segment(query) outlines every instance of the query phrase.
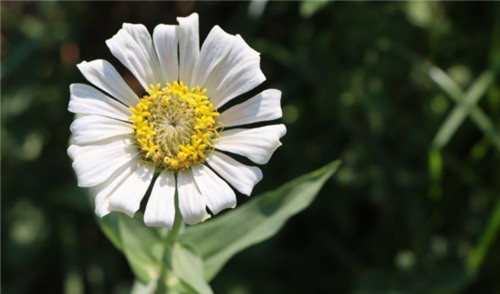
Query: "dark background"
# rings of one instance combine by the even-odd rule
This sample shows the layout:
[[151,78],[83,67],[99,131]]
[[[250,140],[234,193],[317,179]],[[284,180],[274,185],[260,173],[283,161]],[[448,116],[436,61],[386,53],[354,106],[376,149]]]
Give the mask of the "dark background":
[[[87,191],[77,187],[70,161],[66,154],[73,115],[67,111],[70,83],[85,82],[75,65],[83,60],[106,59],[116,66],[131,84],[137,84],[107,49],[105,41],[118,31],[123,22],[144,23],[150,31],[159,23],[175,23],[175,17],[197,12],[200,16],[200,40],[217,24],[230,33],[239,34],[261,54],[261,66],[268,80],[258,89],[277,88],[282,90],[283,121],[289,129],[282,146],[264,168],[264,180],[256,186],[254,196],[338,158],[344,162],[334,180],[329,181],[310,207],[289,221],[280,233],[270,240],[246,250],[232,259],[211,284],[217,293],[500,293],[500,244],[496,237],[499,225],[500,152],[469,118],[456,130],[448,143],[436,153],[430,151],[433,138],[456,103],[431,80],[424,65],[435,64],[466,90],[483,71],[494,69],[500,58],[500,4],[493,2],[400,2],[378,3],[356,2],[268,2],[261,14],[250,2],[201,3],[183,2],[1,2],[1,91],[2,293],[128,293],[133,277],[125,259],[100,232]],[[500,130],[500,83],[497,75],[478,105]],[[485,256],[472,273],[466,265],[473,251]],[[239,194],[239,203],[246,199]]]

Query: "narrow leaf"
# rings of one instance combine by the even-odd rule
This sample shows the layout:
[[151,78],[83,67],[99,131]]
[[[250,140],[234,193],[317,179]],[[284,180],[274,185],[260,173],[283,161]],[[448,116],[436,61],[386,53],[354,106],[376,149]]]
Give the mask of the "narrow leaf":
[[494,242],[497,236],[500,229],[500,197],[497,201],[496,205],[491,214],[488,223],[477,244],[473,250],[471,250],[467,257],[466,262],[466,268],[470,278],[474,278],[481,266],[487,254]]
[[209,294],[213,293],[210,287],[204,278],[203,271],[203,263],[201,257],[181,245],[181,244],[177,243],[173,245],[172,254],[172,267],[175,274],[186,284],[192,288],[196,293],[205,294],[205,293]]
[[431,79],[432,80],[457,103],[461,100],[461,96],[463,95],[463,91],[446,73],[436,66],[432,66],[429,70],[428,74]]
[[159,275],[163,246],[161,237],[159,233],[156,229],[150,228],[145,226],[142,220],[142,214],[138,213],[132,218],[120,213],[112,213],[99,220],[100,227],[116,248],[123,252],[134,274],[142,283],[147,284],[153,279],[157,279]]
[[160,263],[163,251],[162,239],[156,230],[150,228],[145,226],[142,220],[142,215],[137,214],[133,219],[120,213],[119,220],[119,228],[121,239],[123,243],[123,251],[136,277],[146,284],[153,278],[157,278],[159,276],[160,268]]
[[489,117],[479,108],[477,107],[471,110],[471,118],[476,125],[483,133],[494,145],[500,152],[500,134],[496,130],[493,123]]
[[491,85],[494,79],[494,71],[487,71],[478,77],[465,95],[458,85],[445,73],[437,67],[434,66],[429,69],[429,77],[445,92],[458,104],[455,107],[440,127],[433,141],[433,145],[438,148],[444,147],[449,141],[468,114],[477,127],[478,126],[485,136],[489,138],[496,148],[500,151],[500,134],[497,133],[492,122],[486,114],[476,105],[480,99]]
[[118,214],[116,213],[112,213],[107,215],[103,218],[97,218],[98,223],[101,229],[105,235],[119,251],[123,252],[123,246],[119,231],[118,222]]
[[246,204],[215,219],[197,226],[189,227],[178,241],[187,245],[202,256],[204,263],[204,272],[206,280],[211,280],[220,270],[225,263],[235,254],[252,245],[263,241],[275,235],[289,218],[306,208],[312,201],[323,185],[334,173],[340,165],[340,161],[335,161],[320,169],[295,179],[275,190],[267,192],[260,196],[256,196]]

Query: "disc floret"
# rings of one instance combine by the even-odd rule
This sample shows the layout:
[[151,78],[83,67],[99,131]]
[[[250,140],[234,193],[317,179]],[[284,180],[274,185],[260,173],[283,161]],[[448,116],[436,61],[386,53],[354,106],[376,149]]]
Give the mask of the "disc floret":
[[167,82],[163,88],[160,83],[150,86],[146,94],[135,107],[129,107],[133,114],[129,119],[133,124],[135,138],[141,150],[145,161],[163,169],[182,170],[203,162],[208,152],[213,149],[213,141],[218,136],[216,116],[220,116],[206,95],[207,89],[202,89],[198,86],[190,88],[182,82],[175,81],[171,84]]

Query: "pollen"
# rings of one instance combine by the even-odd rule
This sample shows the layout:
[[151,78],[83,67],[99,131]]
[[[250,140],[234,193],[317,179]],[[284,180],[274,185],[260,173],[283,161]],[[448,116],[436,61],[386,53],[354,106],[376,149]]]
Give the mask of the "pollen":
[[213,148],[214,139],[219,136],[217,119],[219,115],[206,95],[207,90],[196,86],[190,88],[182,82],[175,81],[171,84],[167,82],[163,88],[160,83],[156,85],[151,85],[146,94],[135,107],[129,107],[133,114],[128,118],[133,124],[135,139],[140,148],[145,162],[152,164],[160,168],[174,170],[182,170],[203,162],[208,154]]

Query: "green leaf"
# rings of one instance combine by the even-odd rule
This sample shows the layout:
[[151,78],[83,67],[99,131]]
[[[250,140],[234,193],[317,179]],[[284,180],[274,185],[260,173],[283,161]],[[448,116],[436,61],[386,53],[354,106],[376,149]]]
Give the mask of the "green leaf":
[[443,161],[441,153],[439,149],[437,148],[432,148],[429,152],[429,172],[432,182],[440,182],[442,178],[443,168]]
[[476,246],[470,252],[467,257],[466,262],[466,269],[468,273],[470,278],[474,278],[481,266],[490,248],[493,244],[500,230],[500,197],[497,201],[496,205],[491,214],[486,228],[482,234]]
[[134,274],[142,283],[147,284],[153,279],[157,279],[160,273],[161,261],[163,250],[163,244],[162,239],[157,229],[150,228],[144,225],[142,214],[137,212],[133,219],[121,213],[111,213],[99,221],[102,229],[105,234],[116,247],[125,255]]
[[123,242],[123,251],[136,277],[147,284],[151,278],[155,278],[159,276],[160,270],[160,263],[163,252],[163,245],[162,240],[157,231],[144,225],[142,215],[138,214],[133,218],[127,217],[126,215],[120,214],[119,221],[119,228],[121,239]]
[[300,9],[299,11],[300,15],[304,18],[308,18],[315,14],[316,12],[322,8],[331,1],[327,0],[303,0],[300,5]]
[[197,255],[188,249],[184,247],[181,244],[177,243],[173,245],[172,254],[172,268],[177,277],[181,279],[184,283],[194,289],[194,293],[198,293],[202,294],[209,293],[207,294],[213,293],[210,287],[204,278],[203,271],[203,262],[200,256]]
[[480,76],[477,79],[469,89],[465,95],[459,85],[454,81],[443,71],[439,68],[429,63],[413,52],[387,39],[383,39],[378,45],[379,49],[383,51],[391,51],[398,55],[412,64],[421,67],[433,82],[437,85],[454,100],[457,104],[440,128],[434,138],[432,143],[434,147],[441,148],[445,146],[456,131],[458,127],[465,117],[461,118],[465,112],[475,124],[500,152],[500,134],[496,131],[493,121],[476,104],[487,89],[493,84],[494,78],[498,70],[498,64],[495,64],[491,69],[486,71]]
[[461,100],[461,96],[463,95],[463,91],[445,72],[438,67],[434,66],[430,66],[428,73],[432,81],[433,81],[457,103]]
[[443,160],[440,149],[435,146],[431,146],[431,148],[429,151],[428,163],[430,180],[431,180],[429,192],[430,197],[435,200],[441,198],[442,194],[442,190],[441,185],[442,187],[443,164]]
[[494,72],[490,71],[485,72],[477,78],[467,92],[464,94],[460,87],[439,68],[434,66],[429,69],[429,77],[445,92],[458,104],[455,107],[440,127],[433,141],[433,145],[439,148],[443,148],[455,133],[468,115],[481,130],[492,142],[500,151],[500,136],[496,131],[492,122],[486,114],[479,108],[476,105],[480,99],[485,93],[492,83],[494,79]]
[[118,224],[118,213],[111,213],[102,218],[97,218],[98,223],[101,229],[105,235],[119,251],[123,252],[123,246],[122,241],[120,235]]
[[313,200],[327,179],[331,177],[340,165],[340,161],[335,161],[320,169],[295,179],[275,190],[267,192],[260,196],[256,196],[247,203],[236,209],[205,223],[188,228],[179,238],[179,242],[187,245],[202,256],[204,263],[204,272],[206,280],[211,280],[220,270],[225,263],[235,254],[252,245],[263,241],[275,235],[289,218],[306,208]]
[[168,280],[168,287],[162,287],[162,286],[158,279],[151,279],[148,284],[144,284],[144,283],[137,279],[136,278],[134,282],[130,291],[131,294],[158,294],[162,293],[175,294],[183,294],[198,293],[190,287],[171,272],[169,272],[167,280]]
[[149,284],[145,284],[141,282],[142,281],[136,279],[134,282],[130,291],[131,294],[152,294],[156,292],[157,292],[157,280],[150,280]]

